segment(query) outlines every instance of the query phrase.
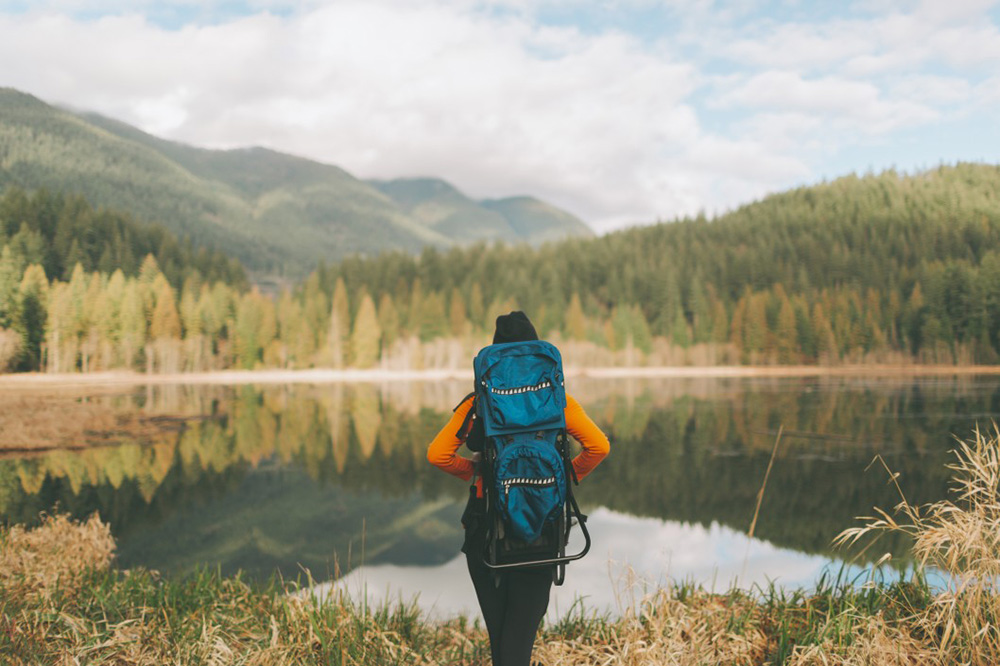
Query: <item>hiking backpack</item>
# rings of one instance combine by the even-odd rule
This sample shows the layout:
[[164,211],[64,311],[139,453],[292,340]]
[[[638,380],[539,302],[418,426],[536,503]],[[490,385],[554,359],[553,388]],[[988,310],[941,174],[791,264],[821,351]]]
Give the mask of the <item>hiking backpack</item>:
[[[547,341],[531,341],[494,344],[482,349],[475,359],[475,418],[481,425],[483,437],[481,475],[487,510],[488,530],[483,558],[485,565],[495,570],[553,565],[556,585],[563,583],[566,563],[584,557],[590,548],[590,536],[571,489],[576,480],[569,454],[565,418],[566,397],[561,356],[557,348]],[[574,521],[580,525],[586,543],[582,551],[573,555],[565,554],[569,533]]]

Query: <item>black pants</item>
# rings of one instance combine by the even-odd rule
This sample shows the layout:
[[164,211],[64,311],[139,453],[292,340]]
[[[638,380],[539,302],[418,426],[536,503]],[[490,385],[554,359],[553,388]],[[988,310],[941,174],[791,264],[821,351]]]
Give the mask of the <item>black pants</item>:
[[476,554],[467,554],[468,567],[489,635],[493,666],[529,666],[535,636],[548,606],[552,579],[551,567],[505,571],[498,576],[483,564],[481,557]]
[[548,606],[553,577],[552,567],[503,571],[498,575],[483,563],[482,556],[486,530],[485,507],[482,499],[472,496],[468,504],[462,522],[466,529],[465,540],[462,550],[466,553],[468,568],[489,635],[493,666],[529,666],[535,636]]

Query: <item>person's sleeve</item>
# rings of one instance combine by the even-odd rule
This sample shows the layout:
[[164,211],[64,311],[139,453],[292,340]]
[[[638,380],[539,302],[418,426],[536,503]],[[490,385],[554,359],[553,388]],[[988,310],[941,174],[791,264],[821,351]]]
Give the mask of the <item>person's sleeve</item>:
[[428,448],[427,455],[428,460],[431,464],[448,473],[465,480],[471,479],[474,467],[472,461],[456,454],[462,443],[457,434],[472,406],[473,400],[471,395],[467,400],[463,401],[454,412],[450,420],[431,442]]
[[567,394],[567,406],[565,410],[567,432],[581,444],[583,450],[571,461],[578,479],[582,479],[594,469],[610,452],[610,444],[608,438],[586,413],[580,404],[571,396]]

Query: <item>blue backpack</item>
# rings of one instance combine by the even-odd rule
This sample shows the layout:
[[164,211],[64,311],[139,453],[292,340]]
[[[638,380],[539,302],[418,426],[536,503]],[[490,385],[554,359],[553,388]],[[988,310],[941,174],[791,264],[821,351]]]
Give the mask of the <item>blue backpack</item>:
[[[492,569],[557,565],[556,583],[562,583],[565,563],[583,557],[590,548],[590,538],[571,490],[575,480],[569,458],[564,410],[567,405],[561,356],[557,348],[547,341],[533,341],[493,344],[482,349],[475,359],[475,414],[484,436],[482,476],[491,528],[488,535],[483,561]],[[566,556],[565,549],[573,516],[577,518],[586,540],[585,548],[579,554]]]

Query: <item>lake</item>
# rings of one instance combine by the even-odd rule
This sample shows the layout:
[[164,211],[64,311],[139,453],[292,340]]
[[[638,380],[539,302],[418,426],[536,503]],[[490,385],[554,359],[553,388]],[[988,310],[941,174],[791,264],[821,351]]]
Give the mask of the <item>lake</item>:
[[[262,578],[276,573],[293,580],[308,571],[317,583],[337,578],[339,587],[377,600],[414,598],[434,615],[477,612],[462,556],[459,520],[468,485],[428,465],[425,448],[469,388],[466,381],[373,384],[304,384],[236,387],[167,385],[74,392],[43,403],[45,418],[2,430],[3,444],[10,446],[17,437],[51,437],[56,445],[88,443],[86,448],[7,452],[0,460],[0,520],[33,523],[42,511],[60,510],[82,517],[98,510],[118,539],[118,566],[146,567],[174,576],[205,566]],[[831,538],[877,506],[891,509],[900,499],[877,455],[892,469],[911,504],[946,498],[954,436],[968,438],[978,422],[985,430],[1000,413],[1000,378],[993,376],[920,377],[569,379],[566,386],[612,439],[612,453],[576,491],[595,541],[590,555],[569,567],[566,584],[555,593],[549,615],[566,613],[581,596],[589,608],[615,611],[649,586],[668,579],[693,581],[722,591],[732,584],[810,586],[825,572],[864,576],[863,565],[890,550],[905,567],[907,544],[899,539],[883,541],[863,556],[830,548]],[[783,432],[765,491],[753,540],[747,534],[779,429]],[[4,404],[9,416],[24,401]]]

